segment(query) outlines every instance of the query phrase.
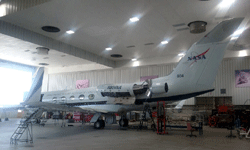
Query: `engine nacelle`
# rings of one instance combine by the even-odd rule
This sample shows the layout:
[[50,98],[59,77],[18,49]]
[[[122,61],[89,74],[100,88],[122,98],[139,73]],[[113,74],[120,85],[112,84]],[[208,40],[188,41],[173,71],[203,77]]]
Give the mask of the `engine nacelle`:
[[153,93],[157,93],[155,94],[164,93],[168,92],[168,84],[166,83],[153,83],[151,87],[152,94]]

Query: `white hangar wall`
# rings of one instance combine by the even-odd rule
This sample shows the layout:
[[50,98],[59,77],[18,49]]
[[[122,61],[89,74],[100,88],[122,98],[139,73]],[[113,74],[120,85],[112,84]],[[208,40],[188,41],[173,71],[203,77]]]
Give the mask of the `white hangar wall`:
[[[149,66],[145,66],[129,68],[124,68],[101,70],[93,71],[77,72],[67,73],[53,74],[49,74],[48,77],[47,90],[50,91],[70,89],[76,89],[75,85],[77,80],[81,80],[88,79],[90,87],[95,86],[102,84],[106,84],[127,83],[139,82],[141,76],[148,76],[157,75],[160,77],[165,76],[171,73],[173,69],[176,65],[176,64],[170,64]],[[250,69],[250,57],[246,57],[242,58],[228,58],[223,60],[221,65],[220,65],[218,73],[216,79],[214,83],[215,91],[205,94],[201,95],[201,97],[226,96],[232,96],[233,104],[236,105],[243,105],[246,100],[250,98],[250,87],[240,88],[235,88],[235,70],[241,70]],[[194,97],[186,101],[186,105],[195,105]],[[226,89],[226,94],[221,94],[219,89]]]

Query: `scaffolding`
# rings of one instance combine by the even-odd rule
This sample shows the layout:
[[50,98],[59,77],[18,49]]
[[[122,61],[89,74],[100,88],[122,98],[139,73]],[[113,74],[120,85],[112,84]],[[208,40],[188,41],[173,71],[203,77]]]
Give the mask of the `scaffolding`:
[[165,101],[157,101],[157,134],[162,134],[160,135],[167,134],[166,129],[166,122],[165,107]]

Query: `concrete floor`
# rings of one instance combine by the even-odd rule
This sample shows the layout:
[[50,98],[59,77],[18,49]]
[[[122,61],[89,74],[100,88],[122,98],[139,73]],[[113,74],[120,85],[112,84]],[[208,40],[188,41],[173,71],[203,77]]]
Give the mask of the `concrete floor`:
[[[169,131],[169,135],[158,135],[150,130],[146,130],[138,131],[133,129],[125,130],[119,130],[119,125],[106,125],[105,129],[97,130],[93,129],[93,126],[88,124],[84,125],[77,123],[72,127],[61,128],[60,125],[54,125],[52,120],[48,121],[44,128],[36,125],[33,126],[34,138],[34,144],[29,144],[21,143],[17,145],[11,145],[9,144],[11,136],[17,127],[19,119],[10,119],[10,121],[6,121],[0,122],[0,150],[16,149],[21,150],[65,150],[100,149],[104,150],[117,149],[121,150],[124,149],[136,149],[134,150],[143,149],[155,149],[178,150],[217,150],[250,150],[250,139],[243,139],[241,140],[237,138],[233,139],[229,139],[224,137],[230,133],[225,129],[212,128],[208,127],[204,127],[204,135],[190,138],[185,136],[191,132],[183,130],[181,131]],[[198,135],[198,131],[193,133]],[[232,133],[236,135],[236,131]]]

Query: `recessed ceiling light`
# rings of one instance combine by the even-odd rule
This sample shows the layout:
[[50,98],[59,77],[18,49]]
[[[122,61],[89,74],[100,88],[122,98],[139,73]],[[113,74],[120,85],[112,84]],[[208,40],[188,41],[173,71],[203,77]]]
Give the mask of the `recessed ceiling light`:
[[233,37],[229,40],[234,40],[238,39],[238,37]]
[[181,57],[185,56],[185,53],[180,53],[177,55]]
[[130,60],[135,61],[138,59],[135,58]]
[[108,51],[112,50],[113,49],[109,47],[109,48],[104,49]]
[[235,2],[235,0],[224,0],[218,5],[221,7],[227,7],[231,5],[231,4]]
[[71,34],[76,33],[74,31],[70,30],[66,31],[67,34]]
[[168,43],[168,41],[162,41],[161,44],[164,45]]
[[132,17],[134,18],[130,18],[130,22],[135,22],[139,21],[139,18],[137,17]]
[[139,61],[135,61],[133,64],[133,67],[136,67],[140,65],[140,62]]

